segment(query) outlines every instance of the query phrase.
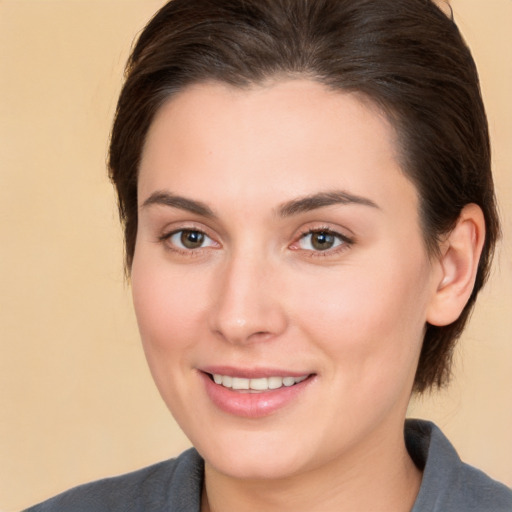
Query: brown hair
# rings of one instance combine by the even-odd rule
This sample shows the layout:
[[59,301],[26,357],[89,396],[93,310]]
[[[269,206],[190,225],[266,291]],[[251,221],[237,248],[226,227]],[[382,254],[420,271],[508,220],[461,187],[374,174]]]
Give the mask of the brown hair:
[[158,108],[173,94],[194,83],[214,80],[242,87],[282,75],[308,77],[336,90],[361,92],[388,114],[398,134],[403,170],[419,191],[422,227],[428,251],[435,254],[440,236],[453,228],[465,204],[475,203],[482,208],[486,222],[486,239],[473,292],[458,321],[445,327],[427,326],[414,386],[416,392],[446,383],[449,379],[453,346],[463,330],[477,296],[487,277],[494,247],[499,231],[490,166],[490,152],[487,123],[474,61],[455,24],[429,0],[172,0],[157,13],[140,35],[127,64],[125,82],[119,100],[111,138],[109,166],[111,178],[117,188],[120,214],[125,230],[126,267],[129,273],[133,257],[137,230],[137,180],[139,163],[147,132]]

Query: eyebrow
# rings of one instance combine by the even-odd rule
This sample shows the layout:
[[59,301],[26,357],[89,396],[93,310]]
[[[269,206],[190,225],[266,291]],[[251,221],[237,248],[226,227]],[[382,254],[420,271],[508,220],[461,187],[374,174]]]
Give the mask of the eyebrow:
[[[321,208],[340,204],[345,205],[354,204],[366,206],[379,209],[378,205],[370,199],[343,191],[332,191],[328,192],[321,192],[286,202],[279,206],[277,212],[282,217],[287,217]],[[205,203],[180,196],[164,191],[156,191],[149,196],[143,203],[141,207],[146,208],[152,205],[159,205],[166,206],[183,210],[202,216],[210,218],[215,218],[216,216],[212,209]]]
[[349,193],[345,191],[332,191],[328,192],[322,192],[289,201],[281,205],[278,210],[279,216],[286,217],[295,215],[324,207],[335,205],[345,205],[354,204],[366,206],[373,208],[380,209],[378,205],[373,201],[367,198]]
[[214,219],[215,215],[211,208],[204,203],[163,191],[156,191],[147,198],[142,205],[141,208],[146,208],[152,205],[159,205],[166,206],[183,210],[202,216]]

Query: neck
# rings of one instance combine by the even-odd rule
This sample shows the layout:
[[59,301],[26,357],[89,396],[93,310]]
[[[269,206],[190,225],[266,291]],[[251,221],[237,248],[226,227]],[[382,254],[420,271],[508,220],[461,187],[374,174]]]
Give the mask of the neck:
[[421,482],[421,473],[416,467],[407,452],[402,431],[392,439],[377,439],[362,450],[360,448],[335,459],[319,467],[277,480],[262,480],[240,479],[220,473],[206,462],[202,512],[225,512],[235,510],[239,512],[252,512],[256,510],[264,510],[268,512],[302,512],[321,509],[322,512],[347,511],[354,512],[381,511],[410,512],[414,504]]

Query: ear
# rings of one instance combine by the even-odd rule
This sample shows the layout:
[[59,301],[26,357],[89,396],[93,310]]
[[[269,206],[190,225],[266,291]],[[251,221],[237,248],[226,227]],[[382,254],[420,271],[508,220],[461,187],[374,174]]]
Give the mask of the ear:
[[439,9],[449,18],[453,20],[453,11],[449,0],[434,0],[434,4],[436,4]]
[[454,228],[441,243],[439,255],[435,264],[439,266],[440,272],[436,273],[437,287],[431,299],[427,312],[427,322],[433,325],[440,326],[448,325],[457,319],[468,301],[473,289],[481,253],[485,237],[485,222],[482,210],[475,204],[469,204],[464,207]]

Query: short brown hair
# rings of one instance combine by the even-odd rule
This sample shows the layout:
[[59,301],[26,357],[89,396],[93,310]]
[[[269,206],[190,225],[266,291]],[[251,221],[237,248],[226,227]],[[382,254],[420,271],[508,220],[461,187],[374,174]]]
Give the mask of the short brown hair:
[[172,0],[157,13],[140,35],[127,64],[125,82],[119,100],[111,137],[109,165],[111,178],[117,188],[120,214],[125,230],[126,269],[129,273],[134,253],[137,229],[137,182],[139,163],[146,135],[156,112],[170,96],[192,84],[212,80],[243,87],[283,75],[307,77],[340,91],[359,91],[384,110],[397,131],[403,170],[415,185],[420,197],[421,221],[427,248],[432,254],[437,250],[439,237],[452,230],[465,204],[475,203],[482,208],[486,223],[486,238],[472,295],[458,320],[445,327],[427,326],[414,386],[416,392],[446,383],[449,378],[453,348],[465,325],[478,293],[486,279],[499,230],[490,165],[490,149],[486,117],[480,93],[478,75],[471,54],[455,24],[429,0]]

